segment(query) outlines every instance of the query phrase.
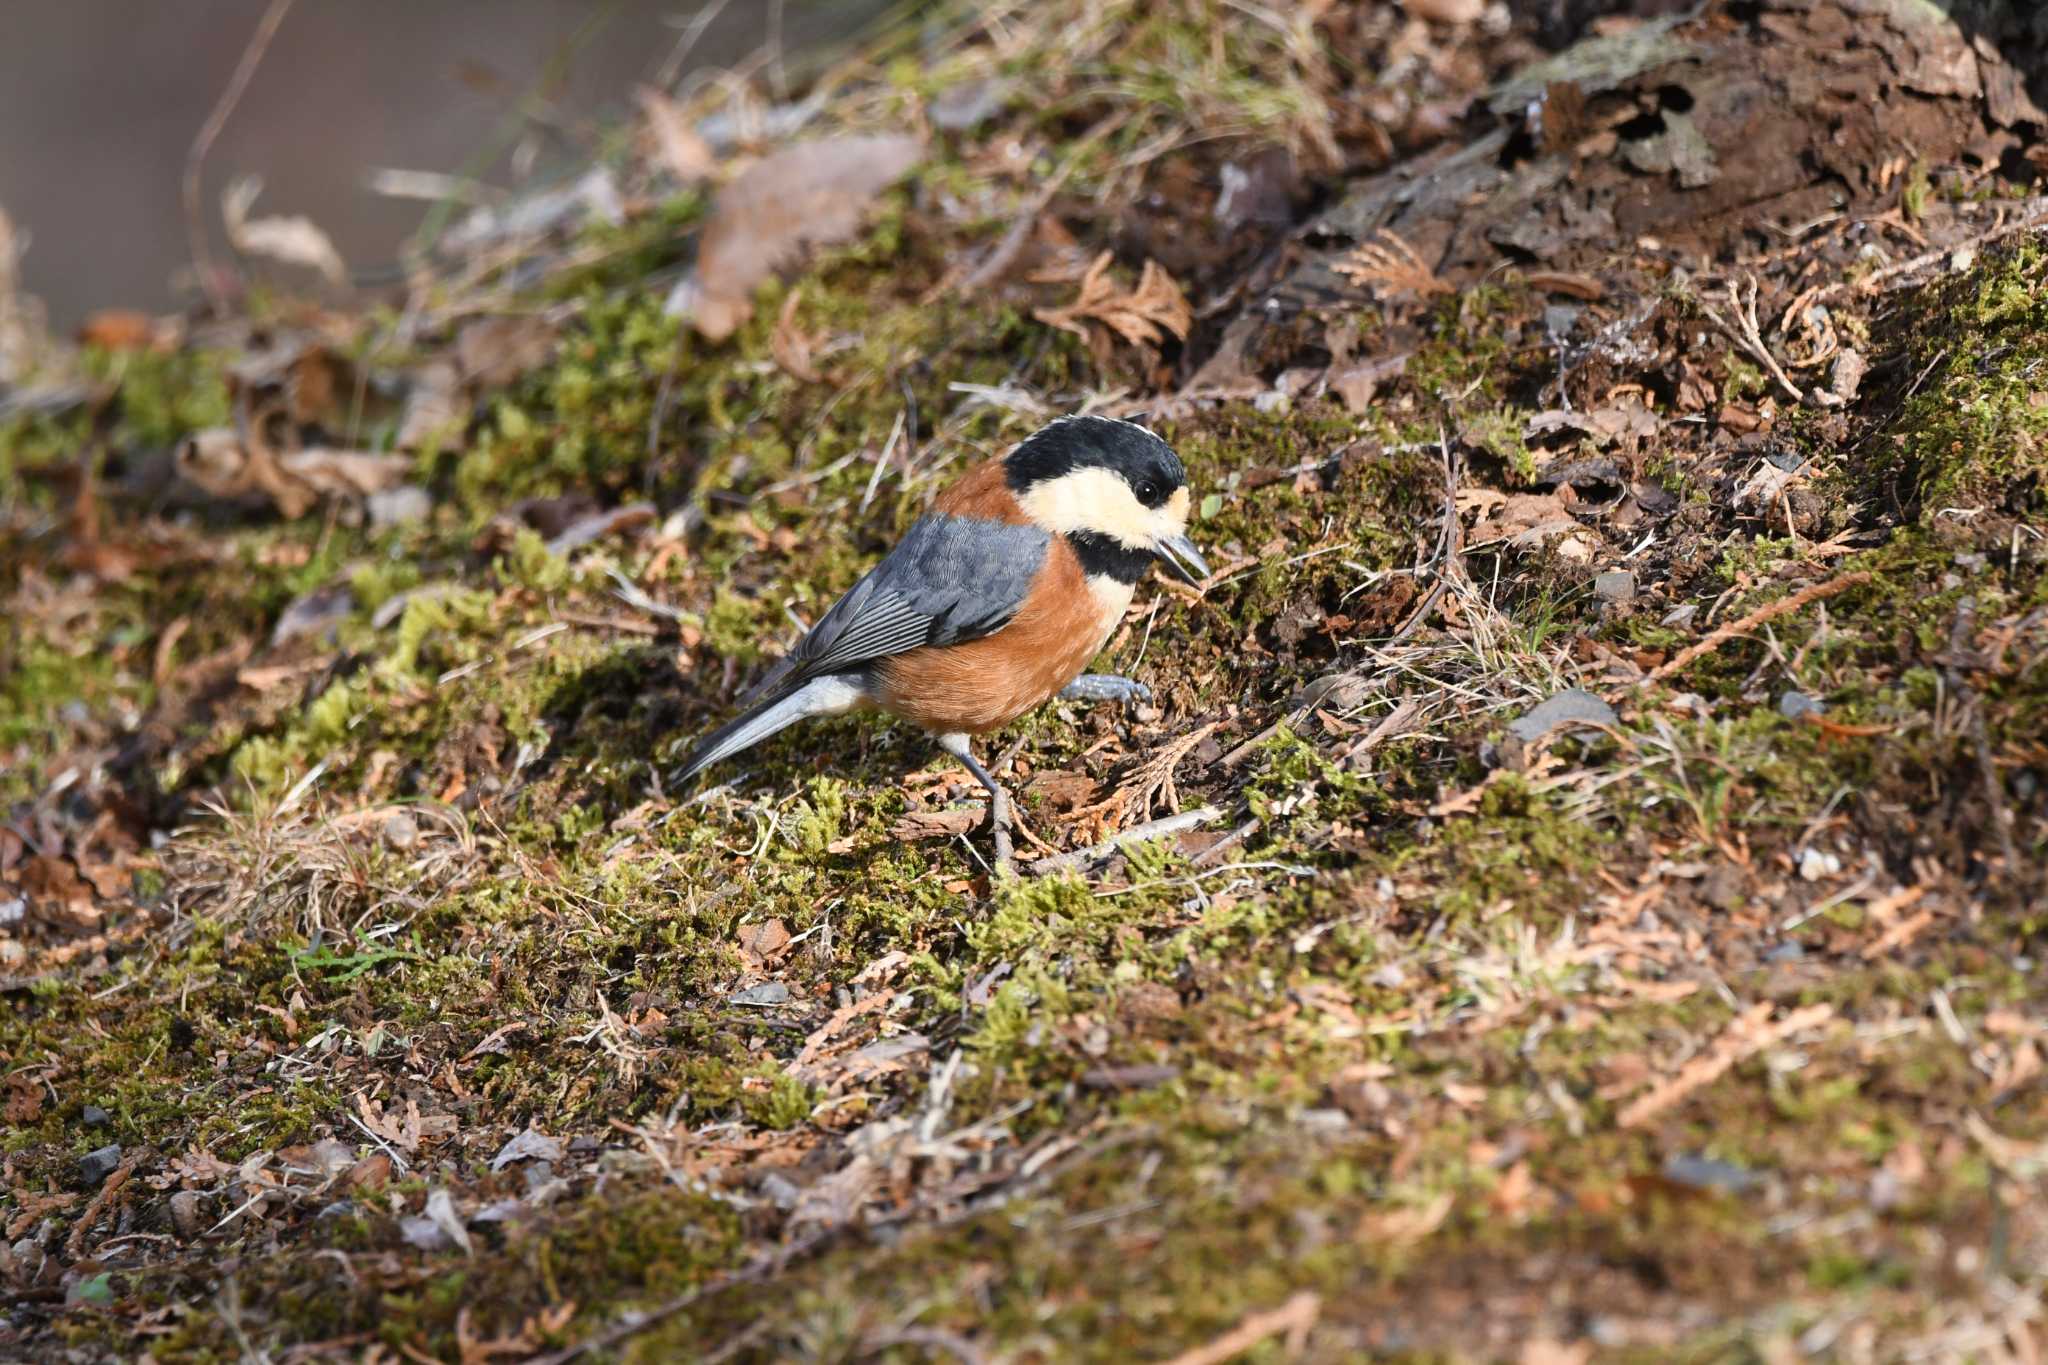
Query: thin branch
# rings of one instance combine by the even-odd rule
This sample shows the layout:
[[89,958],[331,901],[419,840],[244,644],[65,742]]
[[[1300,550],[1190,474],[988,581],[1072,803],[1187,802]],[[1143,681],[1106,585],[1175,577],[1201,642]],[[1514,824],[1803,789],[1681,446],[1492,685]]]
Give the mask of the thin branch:
[[229,82],[188,151],[183,179],[182,196],[189,246],[202,288],[216,312],[225,312],[230,302],[221,288],[208,244],[201,196],[203,163],[241,98],[294,0],[272,0],[252,35]]
[[1641,686],[1653,685],[1675,674],[1728,641],[1742,635],[1771,620],[1794,611],[1812,602],[1831,597],[1850,588],[1871,582],[1872,574],[1866,571],[1857,571],[1814,585],[1751,612],[1735,621],[1722,626],[1655,669],[1642,680]]

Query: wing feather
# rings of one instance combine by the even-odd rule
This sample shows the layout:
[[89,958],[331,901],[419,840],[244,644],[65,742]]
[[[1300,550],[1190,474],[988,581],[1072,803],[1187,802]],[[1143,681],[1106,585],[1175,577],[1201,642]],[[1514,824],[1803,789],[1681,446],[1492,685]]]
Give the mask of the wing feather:
[[1037,527],[942,515],[922,517],[890,553],[827,611],[756,691],[794,687],[823,674],[849,671],[919,647],[960,643],[995,633],[1017,615],[1050,547],[1050,535]]

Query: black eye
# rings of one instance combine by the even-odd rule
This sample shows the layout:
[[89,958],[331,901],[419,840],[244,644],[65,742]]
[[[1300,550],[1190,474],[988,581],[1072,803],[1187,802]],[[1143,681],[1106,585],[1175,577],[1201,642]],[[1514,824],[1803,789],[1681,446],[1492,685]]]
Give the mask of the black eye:
[[1157,485],[1149,480],[1141,480],[1136,486],[1135,491],[1138,501],[1147,506],[1156,505],[1159,497],[1159,490]]

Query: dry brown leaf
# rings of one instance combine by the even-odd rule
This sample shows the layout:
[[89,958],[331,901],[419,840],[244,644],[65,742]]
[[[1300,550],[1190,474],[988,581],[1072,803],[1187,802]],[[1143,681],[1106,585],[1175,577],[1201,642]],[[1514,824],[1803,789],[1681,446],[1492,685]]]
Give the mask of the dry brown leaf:
[[772,918],[764,922],[742,926],[736,936],[741,950],[762,962],[771,961],[784,950],[792,938],[781,918]]
[[1184,340],[1192,323],[1192,312],[1178,283],[1154,261],[1146,259],[1137,287],[1126,292],[1109,273],[1113,255],[1106,250],[1097,257],[1081,280],[1078,298],[1062,308],[1033,310],[1038,320],[1089,339],[1088,322],[1098,323],[1137,347],[1158,345],[1167,334]]
[[77,335],[80,344],[108,351],[137,351],[158,348],[169,328],[160,328],[157,320],[147,313],[128,309],[103,309],[92,314],[80,325]]
[[656,157],[667,171],[682,185],[693,185],[708,177],[716,169],[716,157],[710,146],[696,131],[678,103],[653,87],[641,86],[634,91],[645,121],[647,138]]
[[1423,1205],[1365,1214],[1359,1222],[1359,1238],[1375,1245],[1402,1247],[1421,1241],[1440,1227],[1453,1207],[1454,1196],[1445,1190]]
[[[215,497],[235,497],[255,491],[268,495],[288,520],[302,516],[324,497],[361,497],[398,485],[414,464],[409,457],[317,447],[275,454],[260,439],[247,441],[233,428],[212,428],[195,433],[179,446],[173,464],[180,475]],[[260,430],[262,423],[254,423],[250,430]]]
[[901,842],[912,842],[940,838],[949,838],[968,833],[977,827],[984,819],[984,809],[977,807],[963,807],[934,811],[911,811],[898,818],[891,830],[892,837]]
[[222,211],[229,240],[238,252],[316,270],[337,287],[347,285],[347,271],[344,261],[326,233],[305,216],[250,218],[249,213],[261,191],[263,182],[258,176],[242,176],[229,184],[222,196]]
[[1409,354],[1405,352],[1393,356],[1355,363],[1331,366],[1325,379],[1329,389],[1337,393],[1349,413],[1360,414],[1367,412],[1381,385],[1401,375],[1405,369]]
[[527,372],[546,363],[554,353],[557,328],[545,318],[532,315],[508,315],[474,319],[462,327],[456,337],[456,356],[462,381],[480,388],[498,388],[512,383]]
[[1504,541],[1514,548],[1539,546],[1577,531],[1578,525],[1555,492],[1502,494],[1493,490],[1475,488],[1458,492],[1457,499],[1460,510],[1481,509],[1481,516],[1469,533],[1468,546],[1476,547]]
[[397,449],[415,452],[430,447],[446,448],[461,436],[467,425],[469,406],[464,397],[461,373],[454,363],[445,360],[429,363],[418,372],[406,397],[395,442]]
[[876,197],[917,166],[925,154],[921,140],[904,134],[827,138],[791,145],[757,163],[722,190],[700,245],[694,302],[682,294],[671,298],[671,312],[686,306],[698,331],[713,341],[726,338],[752,313],[751,292],[779,269],[793,262],[804,249],[851,238]]

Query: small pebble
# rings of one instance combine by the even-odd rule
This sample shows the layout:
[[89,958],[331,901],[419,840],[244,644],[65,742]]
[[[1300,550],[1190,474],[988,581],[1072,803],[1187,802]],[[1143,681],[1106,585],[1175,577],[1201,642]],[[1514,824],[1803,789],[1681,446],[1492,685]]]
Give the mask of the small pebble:
[[1799,873],[1803,880],[1816,881],[1839,874],[1841,870],[1841,862],[1837,856],[1809,847],[1801,853],[1799,865]]
[[1595,595],[1604,601],[1620,602],[1631,600],[1636,594],[1636,586],[1633,574],[1627,571],[1611,571],[1596,575],[1593,584]]
[[1825,705],[1817,699],[1796,690],[1786,692],[1780,696],[1777,709],[1781,715],[1788,719],[1796,720],[1808,715],[1821,715],[1825,710]]
[[203,1196],[195,1191],[183,1190],[172,1194],[168,1202],[169,1217],[177,1236],[188,1240],[204,1231],[204,1211]]
[[96,1127],[103,1126],[110,1122],[111,1117],[107,1110],[95,1105],[85,1105],[81,1114],[81,1120],[87,1127]]
[[93,1151],[80,1158],[78,1164],[81,1177],[88,1186],[98,1186],[120,1166],[123,1148],[118,1144],[110,1144]]

